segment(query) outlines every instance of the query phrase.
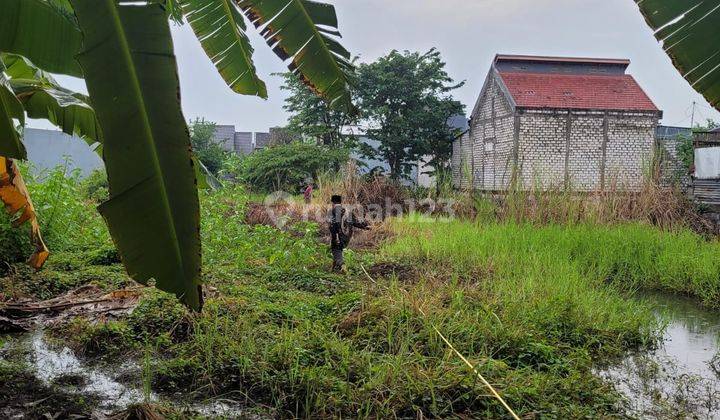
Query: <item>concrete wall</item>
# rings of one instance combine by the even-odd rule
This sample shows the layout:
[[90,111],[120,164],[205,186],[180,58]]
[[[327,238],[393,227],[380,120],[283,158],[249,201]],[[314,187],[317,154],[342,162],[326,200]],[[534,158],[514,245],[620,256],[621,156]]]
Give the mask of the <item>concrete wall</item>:
[[259,149],[267,147],[270,139],[270,134],[261,132],[256,133],[250,132],[236,132],[234,125],[216,125],[213,140],[221,146],[224,150],[244,155],[252,153],[255,149]]
[[222,147],[226,151],[231,152],[235,151],[235,127],[231,125],[215,125],[214,141]]
[[453,151],[451,163],[453,180],[453,184],[455,188],[469,188],[472,174],[472,145],[469,131],[468,131],[454,141],[453,146]]
[[566,147],[568,140],[568,131],[567,116],[562,114],[538,112],[531,112],[520,115],[519,122],[519,168],[522,184],[527,189],[537,188],[544,189],[551,189],[565,182]]
[[44,171],[63,165],[67,162],[69,170],[79,169],[83,176],[88,176],[94,169],[100,169],[104,167],[102,160],[90,147],[84,140],[65,134],[59,131],[25,128],[23,141],[26,147],[29,159],[36,174],[40,174]]
[[606,177],[606,186],[615,183],[621,190],[625,187],[630,190],[638,189],[642,184],[645,178],[649,173],[655,141],[655,132],[660,117],[631,113],[610,115],[607,148]]
[[255,132],[255,148],[258,149],[264,148],[268,146],[270,142],[270,133],[259,132]]
[[235,142],[234,146],[235,148],[235,152],[241,154],[246,155],[252,153],[254,148],[253,141],[253,132],[235,132]]

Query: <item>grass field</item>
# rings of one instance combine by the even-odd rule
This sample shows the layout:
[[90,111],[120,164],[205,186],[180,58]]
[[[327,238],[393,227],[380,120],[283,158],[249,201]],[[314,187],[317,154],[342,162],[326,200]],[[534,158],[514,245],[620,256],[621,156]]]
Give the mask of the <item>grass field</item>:
[[[393,237],[376,250],[348,253],[348,274],[331,275],[328,247],[318,241],[318,225],[302,222],[286,233],[264,225],[250,226],[244,223],[247,196],[239,187],[202,195],[205,277],[209,294],[203,314],[191,314],[165,294],[148,288],[135,312],[123,319],[99,322],[77,319],[52,331],[52,335],[88,359],[141,360],[137,378],[158,394],[169,395],[179,392],[187,399],[220,395],[238,400],[278,417],[414,417],[419,415],[442,417],[501,417],[507,413],[462,361],[451,353],[432,328],[437,327],[476,367],[519,414],[566,418],[618,415],[620,398],[611,385],[593,376],[592,368],[634,350],[653,345],[660,327],[647,307],[629,298],[634,290],[641,288],[693,295],[709,306],[716,305],[720,291],[720,246],[687,231],[665,232],[644,224],[545,226],[509,223],[435,222],[414,218],[391,221]],[[58,250],[45,269],[36,274],[16,263],[0,282],[0,291],[6,299],[27,296],[43,299],[91,282],[111,291],[129,284],[96,215],[76,219],[97,235],[69,241],[58,234],[50,234],[50,246]]]

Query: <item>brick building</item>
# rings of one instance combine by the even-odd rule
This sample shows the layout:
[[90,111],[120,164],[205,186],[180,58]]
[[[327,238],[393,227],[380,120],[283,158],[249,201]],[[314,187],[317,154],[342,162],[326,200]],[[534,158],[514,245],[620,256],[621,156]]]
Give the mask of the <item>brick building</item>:
[[506,191],[513,183],[525,189],[568,187],[578,191],[595,191],[612,187],[632,190],[638,188],[642,181],[645,167],[649,165],[654,145],[655,131],[662,114],[632,77],[626,73],[629,60],[543,57],[498,55],[494,61],[471,116],[470,129],[454,142],[452,163],[454,183],[459,187],[490,191]]

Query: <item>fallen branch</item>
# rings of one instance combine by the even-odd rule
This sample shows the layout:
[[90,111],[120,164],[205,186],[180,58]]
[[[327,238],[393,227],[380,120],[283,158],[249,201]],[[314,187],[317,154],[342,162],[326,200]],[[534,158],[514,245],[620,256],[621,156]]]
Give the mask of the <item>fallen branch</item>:
[[102,314],[127,312],[133,309],[139,300],[141,293],[139,288],[121,290],[109,293],[105,293],[95,286],[85,286],[58,297],[44,301],[36,302],[28,302],[0,303],[0,331],[28,331],[32,326],[41,322],[54,321],[60,318],[73,315],[98,316]]

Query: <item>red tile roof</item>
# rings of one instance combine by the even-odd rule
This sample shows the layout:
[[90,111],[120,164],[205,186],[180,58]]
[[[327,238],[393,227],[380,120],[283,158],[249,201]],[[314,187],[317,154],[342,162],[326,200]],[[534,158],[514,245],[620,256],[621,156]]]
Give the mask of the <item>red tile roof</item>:
[[499,72],[502,78],[518,107],[535,108],[640,111],[659,111],[655,105],[631,75],[597,75],[575,74],[531,73]]

